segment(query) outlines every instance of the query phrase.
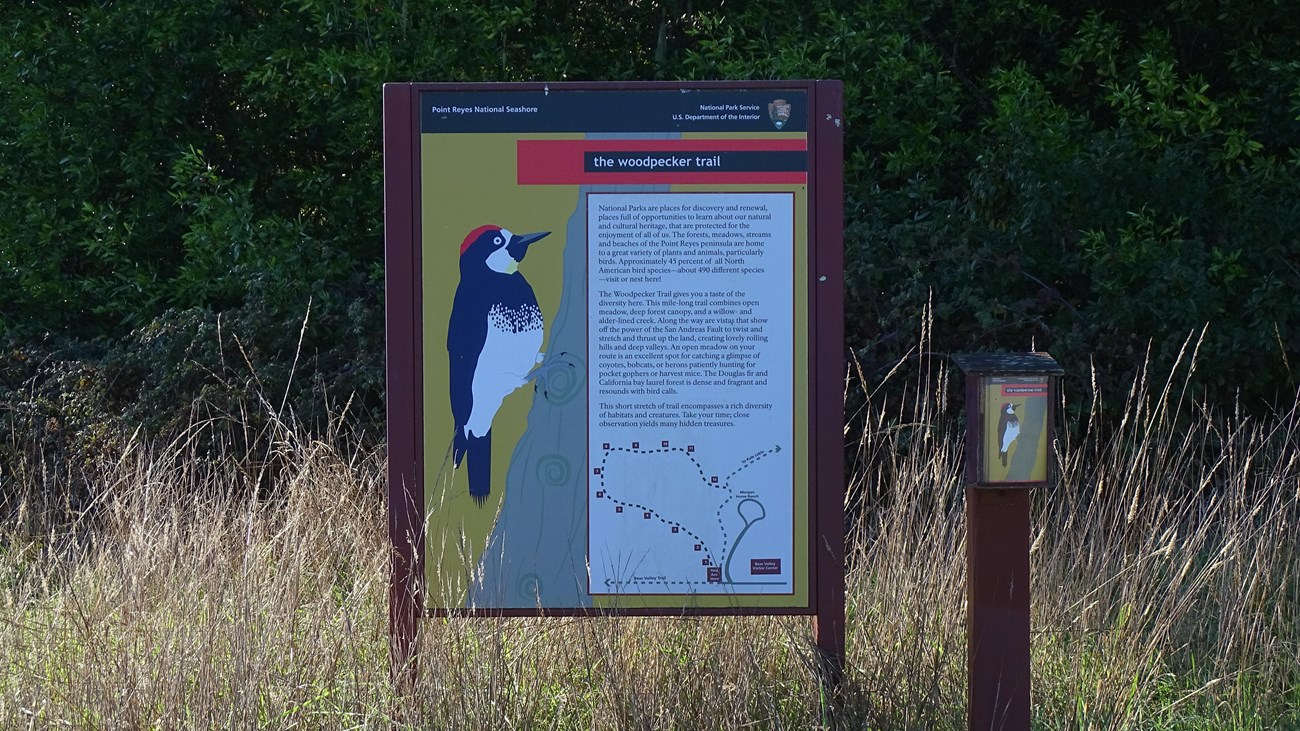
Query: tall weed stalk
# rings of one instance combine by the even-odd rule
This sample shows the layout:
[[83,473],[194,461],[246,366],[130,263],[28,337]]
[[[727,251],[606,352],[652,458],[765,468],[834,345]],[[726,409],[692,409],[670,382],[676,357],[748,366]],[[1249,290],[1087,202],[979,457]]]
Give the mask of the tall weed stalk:
[[[388,663],[384,454],[358,448],[342,416],[320,434],[309,433],[265,398],[256,416],[196,410],[194,424],[170,442],[133,439],[125,452],[88,469],[95,499],[83,510],[59,508],[38,459],[5,479],[7,521],[0,528],[0,727],[211,728],[792,728],[956,729],[965,727],[966,635],[962,415],[949,409],[952,366],[923,347],[871,388],[857,374],[845,384],[863,405],[845,431],[849,449],[848,669],[834,710],[819,694],[809,622],[802,618],[431,619],[422,624],[419,680],[407,694],[393,692]],[[1103,414],[1093,393],[1081,422],[1057,429],[1058,485],[1034,494],[1032,564],[1034,715],[1041,728],[1282,728],[1300,726],[1300,554],[1295,536],[1300,518],[1300,409],[1261,421],[1199,405],[1184,387],[1195,364],[1194,341],[1176,371],[1159,380],[1148,374],[1134,384],[1122,414]]]

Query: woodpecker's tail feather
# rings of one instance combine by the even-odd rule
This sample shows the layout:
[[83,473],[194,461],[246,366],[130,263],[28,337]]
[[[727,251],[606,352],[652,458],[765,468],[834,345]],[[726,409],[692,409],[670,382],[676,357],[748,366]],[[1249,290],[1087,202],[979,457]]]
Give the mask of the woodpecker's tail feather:
[[466,437],[467,449],[469,456],[469,493],[480,507],[484,505],[490,493],[491,479],[491,431],[481,437],[473,436]]
[[464,428],[458,426],[455,430],[453,442],[453,466],[458,468],[461,464],[467,449],[467,437]]
[[1006,467],[1008,463],[1008,451],[1001,451],[1000,454],[1001,460],[1003,467]]

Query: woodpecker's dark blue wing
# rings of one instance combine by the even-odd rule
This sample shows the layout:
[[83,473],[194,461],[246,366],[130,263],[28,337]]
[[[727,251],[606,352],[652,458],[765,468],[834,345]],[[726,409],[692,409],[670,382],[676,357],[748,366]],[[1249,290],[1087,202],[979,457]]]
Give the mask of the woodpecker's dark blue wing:
[[473,285],[462,282],[457,289],[449,322],[447,345],[449,360],[449,379],[450,401],[455,425],[454,448],[454,465],[459,466],[464,456],[467,444],[465,429],[473,408],[473,384],[474,372],[486,338],[487,326],[487,303]]

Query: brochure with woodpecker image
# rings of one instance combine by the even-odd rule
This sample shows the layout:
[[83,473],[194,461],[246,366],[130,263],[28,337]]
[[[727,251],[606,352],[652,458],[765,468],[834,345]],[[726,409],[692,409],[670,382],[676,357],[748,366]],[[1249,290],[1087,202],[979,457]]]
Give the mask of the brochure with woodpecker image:
[[808,87],[591,89],[435,87],[417,93],[418,319],[419,487],[423,495],[425,605],[445,609],[807,609],[811,604],[809,460],[810,115]]
[[1003,376],[985,377],[982,386],[984,425],[983,465],[983,483],[1041,483],[1047,479],[1047,422],[1049,407],[1049,381],[1046,377]]

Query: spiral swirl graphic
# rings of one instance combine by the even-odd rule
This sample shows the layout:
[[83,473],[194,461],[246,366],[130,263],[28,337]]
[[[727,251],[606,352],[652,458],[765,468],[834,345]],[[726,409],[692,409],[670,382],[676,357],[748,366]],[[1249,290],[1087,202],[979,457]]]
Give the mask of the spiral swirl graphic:
[[537,460],[535,471],[537,479],[543,484],[553,486],[565,485],[569,480],[571,473],[571,466],[569,460],[564,455],[552,453],[541,457]]
[[520,597],[534,604],[539,601],[542,588],[542,582],[539,576],[534,573],[527,573],[520,577],[517,584],[517,590]]
[[537,387],[547,401],[553,405],[564,405],[572,401],[581,391],[585,380],[586,366],[582,359],[571,353],[565,352],[557,355],[540,373],[537,380]]

